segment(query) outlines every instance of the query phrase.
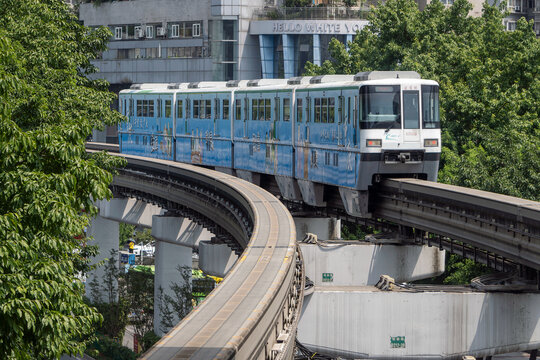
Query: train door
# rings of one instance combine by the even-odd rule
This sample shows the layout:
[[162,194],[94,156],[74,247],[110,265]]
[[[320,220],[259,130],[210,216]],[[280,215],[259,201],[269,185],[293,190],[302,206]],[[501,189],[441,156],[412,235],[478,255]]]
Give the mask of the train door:
[[405,143],[420,143],[420,123],[419,92],[418,90],[405,90],[402,92],[403,100],[403,138]]

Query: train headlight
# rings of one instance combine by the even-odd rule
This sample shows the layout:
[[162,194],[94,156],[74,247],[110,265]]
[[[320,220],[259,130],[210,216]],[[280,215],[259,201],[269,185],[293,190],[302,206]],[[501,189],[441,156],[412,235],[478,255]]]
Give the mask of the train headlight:
[[366,142],[366,146],[369,147],[380,147],[382,146],[382,142],[381,139],[367,139]]
[[438,139],[425,139],[424,142],[424,147],[437,147],[438,145]]

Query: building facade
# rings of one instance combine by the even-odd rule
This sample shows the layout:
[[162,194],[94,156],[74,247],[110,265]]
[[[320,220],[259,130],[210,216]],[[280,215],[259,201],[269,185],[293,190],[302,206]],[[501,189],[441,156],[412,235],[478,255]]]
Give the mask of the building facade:
[[134,83],[154,82],[158,83],[286,77],[301,75],[306,60],[319,64],[330,58],[327,45],[333,37],[345,43],[351,40],[353,35],[367,23],[364,19],[366,12],[359,9],[319,7],[283,10],[278,0],[134,0],[122,1],[81,3],[79,9],[80,20],[88,27],[107,26],[113,34],[108,49],[94,64],[101,70],[97,75],[122,88]]

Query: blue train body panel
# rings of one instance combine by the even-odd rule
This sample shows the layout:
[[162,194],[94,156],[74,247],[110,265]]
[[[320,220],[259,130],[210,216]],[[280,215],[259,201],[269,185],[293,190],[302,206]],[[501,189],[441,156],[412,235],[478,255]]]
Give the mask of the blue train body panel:
[[282,80],[271,82],[254,81],[228,87],[223,83],[189,84],[146,84],[120,93],[120,110],[129,120],[119,125],[120,152],[215,167],[228,168],[280,176],[281,186],[288,186],[294,181],[281,178],[288,177],[364,191],[380,176],[413,175],[436,180],[440,151],[440,123],[438,109],[438,86],[436,82],[412,77],[404,78],[388,73],[391,77],[373,76],[374,80],[365,80],[365,74],[354,79],[348,78],[322,80],[313,78],[288,84]]

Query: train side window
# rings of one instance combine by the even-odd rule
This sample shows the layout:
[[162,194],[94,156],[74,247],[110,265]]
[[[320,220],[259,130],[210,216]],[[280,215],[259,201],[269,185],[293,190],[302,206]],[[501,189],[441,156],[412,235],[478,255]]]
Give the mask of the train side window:
[[162,99],[157,99],[157,116],[158,118],[162,117],[162,105],[163,107]]
[[171,116],[171,100],[165,100],[165,116],[166,118],[170,118]]
[[183,100],[178,100],[177,103],[177,118],[183,118]]
[[281,120],[280,107],[280,99],[279,97],[275,97],[274,100],[274,107],[275,117],[275,121],[279,121]]
[[264,101],[266,99],[259,99],[258,102],[258,120],[262,120],[261,121],[265,120],[265,106]]
[[328,100],[328,123],[334,123],[335,121],[335,99],[334,97],[330,97]]
[[265,120],[271,120],[271,99],[266,99],[264,100],[265,112]]
[[256,99],[252,99],[251,105],[252,107],[252,113],[251,120],[257,120],[258,118],[258,100]]
[[236,99],[235,102],[235,109],[236,107],[235,115],[235,119],[237,120],[241,120],[242,108],[241,101],[240,99]]
[[215,119],[219,119],[220,117],[220,100],[219,98],[215,98],[214,101],[214,114],[213,118]]
[[312,98],[308,97],[306,99],[306,123],[308,123],[312,121],[311,118],[311,99]]
[[403,111],[404,129],[419,129],[419,98],[418,91],[403,91]]
[[244,98],[244,106],[243,111],[244,109],[244,114],[243,116],[244,120],[248,120],[248,116],[249,108],[248,110],[249,104],[249,100],[246,96],[246,98]]
[[123,108],[124,110],[124,108],[123,104],[125,100],[124,101],[123,99],[119,101],[119,107],[118,111],[122,114],[124,115]]
[[228,99],[224,99],[223,102],[223,119],[225,120],[229,120],[229,101]]
[[193,100],[193,118],[199,118],[199,100]]
[[315,106],[315,113],[314,111],[315,117],[314,122],[318,124],[321,120],[321,98],[315,98],[314,100]]
[[321,122],[323,123],[327,123],[328,121],[328,98],[322,98],[321,101]]
[[143,110],[142,109],[143,107],[142,100],[138,100],[136,101],[137,111],[137,115],[138,117],[142,117]]
[[343,96],[339,96],[338,99],[338,123],[341,124],[344,122],[344,110],[343,112],[344,104],[344,98]]
[[302,122],[302,113],[303,115],[302,108],[302,103],[303,99],[299,98],[296,103],[296,121],[300,123]]
[[185,112],[185,118],[190,118],[191,116],[191,101],[190,99],[186,99]]
[[422,95],[422,104],[423,124],[423,128],[426,129],[440,128],[439,111],[439,90],[437,86],[431,85],[421,85]]
[[211,109],[211,100],[206,100],[204,101],[205,107],[205,114],[204,118],[209,119],[211,119],[211,114],[212,116]]
[[134,101],[133,99],[129,99],[129,115],[132,116],[134,115]]
[[154,117],[154,100],[147,100],[146,112],[146,116],[149,117]]
[[357,127],[358,123],[358,96],[354,96],[354,103],[353,120],[353,126],[356,127]]
[[283,117],[284,121],[290,121],[290,98],[284,98],[283,101]]

